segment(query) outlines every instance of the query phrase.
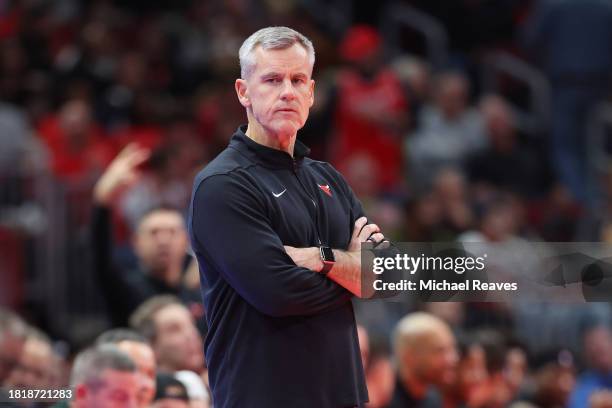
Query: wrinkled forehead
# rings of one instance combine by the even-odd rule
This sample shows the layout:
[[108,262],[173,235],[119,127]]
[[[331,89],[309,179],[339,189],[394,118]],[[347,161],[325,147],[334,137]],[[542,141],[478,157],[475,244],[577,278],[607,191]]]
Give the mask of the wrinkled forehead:
[[257,45],[253,50],[254,62],[254,67],[253,74],[260,75],[269,72],[287,73],[285,72],[305,74],[309,77],[312,75],[313,67],[313,63],[310,59],[307,49],[299,43],[295,43],[289,47],[277,49],[264,49],[261,45]]

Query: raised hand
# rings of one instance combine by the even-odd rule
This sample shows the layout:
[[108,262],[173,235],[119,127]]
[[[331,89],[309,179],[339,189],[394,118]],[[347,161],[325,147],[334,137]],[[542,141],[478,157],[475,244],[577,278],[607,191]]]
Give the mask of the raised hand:
[[143,163],[149,158],[151,153],[149,149],[139,147],[134,143],[130,143],[123,149],[111,163],[95,185],[94,190],[94,200],[98,203],[104,205],[109,205],[111,201],[120,189],[130,186],[140,177],[140,172],[138,166]]

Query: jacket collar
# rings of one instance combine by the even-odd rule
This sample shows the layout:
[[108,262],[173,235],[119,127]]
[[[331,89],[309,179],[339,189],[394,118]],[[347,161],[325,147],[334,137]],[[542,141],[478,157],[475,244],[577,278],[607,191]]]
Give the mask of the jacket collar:
[[302,161],[310,153],[310,149],[299,140],[295,140],[294,151],[294,158],[286,152],[263,145],[256,142],[250,138],[245,133],[247,128],[246,124],[239,127],[230,140],[229,147],[237,150],[249,157],[252,160],[268,167],[293,169],[295,165],[301,165]]

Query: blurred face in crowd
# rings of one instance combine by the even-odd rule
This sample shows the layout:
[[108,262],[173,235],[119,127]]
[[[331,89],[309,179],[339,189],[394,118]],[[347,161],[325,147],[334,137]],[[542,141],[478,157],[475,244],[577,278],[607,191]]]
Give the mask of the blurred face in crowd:
[[51,346],[46,342],[34,337],[30,337],[26,341],[22,352],[19,361],[7,379],[6,384],[14,387],[31,389],[42,388],[49,386],[52,378],[52,371],[55,366],[56,361]]
[[459,363],[457,371],[457,390],[463,401],[471,401],[473,395],[477,392],[477,388],[487,380],[488,372],[487,374],[486,359],[483,348],[479,345],[475,344],[468,348],[465,355]]
[[89,135],[91,124],[91,113],[89,105],[83,101],[75,100],[65,104],[60,112],[60,124],[69,142],[74,146],[80,147],[86,143]]
[[590,366],[595,370],[606,373],[612,372],[612,331],[606,327],[601,326],[590,330],[585,336],[584,343],[585,354]]
[[252,52],[255,62],[254,68],[246,78],[236,80],[236,90],[241,104],[247,108],[247,114],[249,118],[249,132],[253,131],[277,138],[281,144],[289,138],[295,136],[297,132],[305,123],[314,100],[314,82],[311,78],[313,68],[306,49],[301,44],[295,44],[285,49],[274,49],[266,50],[258,45]]
[[75,406],[78,408],[104,408],[108,407],[119,408],[138,408],[137,397],[140,382],[138,373],[109,369],[105,369],[98,378],[86,384],[80,384],[75,387]]
[[516,347],[509,350],[506,359],[506,363],[504,371],[508,384],[512,392],[518,392],[527,374],[528,364],[526,353],[521,349]]
[[139,386],[137,396],[137,403],[139,408],[148,408],[154,398],[156,387],[155,383],[156,365],[154,353],[151,347],[147,344],[134,341],[123,341],[117,344],[117,347],[126,353],[133,360],[137,367],[139,376]]
[[453,120],[463,113],[467,106],[468,100],[468,84],[466,78],[458,74],[445,74],[439,77],[436,98],[436,100],[438,107],[447,120]]
[[138,226],[134,240],[134,247],[137,255],[140,261],[146,269],[155,275],[164,278],[164,274],[168,269],[180,267],[187,249],[187,236],[183,218],[178,212],[169,210],[158,210],[145,215]]
[[441,325],[431,326],[428,331],[422,334],[408,345],[406,350],[403,354],[403,361],[418,380],[425,384],[434,384],[442,386],[446,386],[452,383],[455,378],[455,369],[458,361],[458,357],[454,337],[452,333],[448,327]]
[[514,147],[516,140],[514,128],[514,119],[509,106],[502,98],[495,96],[488,96],[482,102],[480,108],[482,114],[488,131],[488,135],[494,148],[499,151],[504,152],[511,151]]
[[504,241],[514,235],[516,231],[515,214],[512,207],[509,203],[496,204],[492,209],[489,210],[483,218],[481,228],[483,233],[489,241],[496,242]]
[[185,370],[189,370],[199,373],[203,370],[204,364],[204,359],[201,339],[193,320],[189,312],[184,306],[177,304],[173,304],[163,308],[157,312],[154,318],[156,331],[155,340],[153,346],[158,365],[162,369],[174,371]]
[[556,364],[550,364],[539,371],[536,376],[536,382],[538,402],[546,404],[546,406],[566,406],[568,402],[571,393],[574,388],[576,380],[575,375],[574,368],[570,366],[564,366]]
[[0,334],[0,384],[1,386],[19,362],[20,357],[25,344],[25,341],[23,337],[13,335],[11,332],[7,331]]

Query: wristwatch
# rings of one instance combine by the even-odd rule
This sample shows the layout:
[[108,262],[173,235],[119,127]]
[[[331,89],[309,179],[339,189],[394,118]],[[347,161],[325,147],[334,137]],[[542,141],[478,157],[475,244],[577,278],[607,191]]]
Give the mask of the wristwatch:
[[323,267],[320,272],[325,276],[330,272],[335,263],[335,259],[334,254],[331,248],[323,245],[319,247],[320,252],[320,256],[323,263]]

